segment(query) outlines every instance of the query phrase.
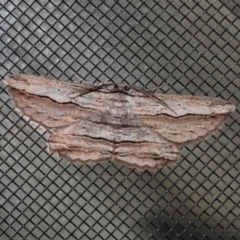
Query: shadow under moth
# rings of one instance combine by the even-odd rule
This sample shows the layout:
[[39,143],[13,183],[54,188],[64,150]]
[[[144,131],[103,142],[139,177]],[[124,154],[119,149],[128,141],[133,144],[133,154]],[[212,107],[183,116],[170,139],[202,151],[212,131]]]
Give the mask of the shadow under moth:
[[134,168],[141,169],[155,170],[176,162],[179,156],[179,149],[189,143],[197,142],[207,137],[220,128],[229,114],[235,110],[235,106],[224,100],[217,98],[198,96],[171,95],[167,94],[154,93],[146,89],[130,85],[113,83],[93,84],[85,82],[78,84],[71,83],[34,75],[19,74],[8,77],[4,81],[8,88],[9,93],[17,109],[23,116],[40,125],[51,133],[48,142],[50,151],[54,151],[72,163],[96,163],[104,161],[113,160]]

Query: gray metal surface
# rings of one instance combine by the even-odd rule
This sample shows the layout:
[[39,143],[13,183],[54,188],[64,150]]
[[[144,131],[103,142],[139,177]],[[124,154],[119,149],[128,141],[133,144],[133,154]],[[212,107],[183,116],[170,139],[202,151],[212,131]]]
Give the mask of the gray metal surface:
[[[240,197],[239,127],[240,19],[228,6],[219,1],[73,1],[36,1],[2,0],[0,4],[0,57],[1,61],[0,120],[1,147],[0,158],[0,239],[59,239],[194,239],[240,239],[239,227]],[[46,145],[47,132],[31,125],[16,113],[2,81],[6,76],[20,72],[29,73],[79,81],[75,74],[91,82],[125,82],[151,88],[167,82],[160,91],[167,93],[204,95],[221,97],[236,105],[237,109],[231,116],[223,128],[213,136],[198,144],[194,144],[182,149],[178,165],[174,167],[161,169],[155,173],[145,171],[141,172],[110,162],[104,164],[77,166],[68,164],[65,159],[60,159],[54,154],[48,153]]]

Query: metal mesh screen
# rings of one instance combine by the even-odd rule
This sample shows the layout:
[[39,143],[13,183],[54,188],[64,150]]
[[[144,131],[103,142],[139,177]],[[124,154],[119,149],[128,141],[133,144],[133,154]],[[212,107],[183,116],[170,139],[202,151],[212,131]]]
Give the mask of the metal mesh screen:
[[123,82],[151,88],[167,82],[160,90],[165,93],[219,96],[236,105],[237,109],[229,118],[224,127],[209,139],[182,149],[178,165],[174,167],[162,169],[156,172],[139,171],[111,162],[94,165],[75,166],[47,151],[46,142],[49,133],[31,125],[16,113],[2,80],[0,84],[0,128],[1,138],[0,183],[0,239],[72,239],[236,239],[240,239],[239,227],[240,197],[239,127],[240,19],[239,1],[176,1],[124,1],[93,1],[1,0],[0,33],[1,80],[11,74],[22,72],[78,81],[77,75],[91,82],[105,81]]

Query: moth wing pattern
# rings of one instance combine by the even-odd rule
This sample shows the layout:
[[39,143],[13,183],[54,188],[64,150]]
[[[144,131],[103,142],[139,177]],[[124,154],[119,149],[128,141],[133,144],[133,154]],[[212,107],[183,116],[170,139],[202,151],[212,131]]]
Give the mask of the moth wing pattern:
[[222,99],[207,97],[155,94],[153,99],[150,94],[144,94],[146,90],[140,92],[135,89],[129,92],[113,91],[95,84],[77,84],[31,75],[20,74],[6,78],[5,83],[16,106],[23,115],[51,132],[48,142],[50,150],[55,151],[61,156],[66,158],[73,163],[95,163],[108,160],[114,160],[134,168],[154,170],[176,162],[179,156],[179,149],[189,143],[199,141],[216,131],[224,122],[229,114],[236,109],[233,105]]
[[55,130],[51,135],[49,139],[49,145],[51,149],[58,152],[62,156],[66,158],[73,163],[94,163],[109,160],[113,160],[138,169],[149,169],[153,170],[167,165],[176,161],[179,155],[179,148],[168,140],[164,139],[153,129],[151,129],[140,120],[132,111],[130,101],[125,96],[119,101],[120,96],[115,99],[106,99],[105,108],[99,109],[94,112],[84,119],[62,127]]
[[[13,79],[9,78],[4,82],[12,84],[8,89],[17,110],[26,118],[33,122],[38,124],[51,133],[49,140],[49,150],[56,151],[61,156],[67,157],[69,161],[74,161],[75,155],[78,154],[78,159],[82,162],[86,162],[90,159],[94,161],[111,160],[112,143],[99,140],[91,140],[86,136],[82,136],[82,138],[76,138],[76,136],[68,134],[62,135],[58,133],[63,129],[71,127],[73,129],[80,126],[84,128],[87,128],[86,124],[90,116],[94,115],[96,111],[88,107],[93,103],[97,104],[97,108],[101,108],[100,103],[104,104],[105,100],[101,99],[101,101],[95,97],[91,100],[84,97],[85,101],[82,105],[82,107],[75,103],[75,99],[88,89],[89,86],[74,85],[66,82],[62,82],[52,79],[43,78],[30,75],[30,80],[28,75],[17,75]],[[43,82],[40,92],[38,88],[42,80]],[[73,150],[71,153],[69,149]]]

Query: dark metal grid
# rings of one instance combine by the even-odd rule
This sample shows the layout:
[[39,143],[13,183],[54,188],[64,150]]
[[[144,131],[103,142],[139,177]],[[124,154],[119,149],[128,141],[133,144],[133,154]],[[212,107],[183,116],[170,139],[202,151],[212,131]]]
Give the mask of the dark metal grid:
[[0,116],[1,146],[0,179],[0,239],[169,239],[240,239],[239,226],[240,169],[239,156],[239,86],[240,22],[237,1],[73,1],[28,1],[2,0],[1,5],[0,45],[1,73],[2,80],[6,75],[22,72],[49,75],[63,79],[74,79],[74,73],[89,81],[121,81],[149,87],[158,86],[167,80],[169,87],[163,87],[162,92],[220,96],[236,105],[238,110],[232,114],[225,127],[211,138],[196,145],[184,148],[178,166],[170,168],[165,168],[155,173],[146,171],[141,172],[113,163],[106,163],[93,166],[73,166],[46,151],[46,143],[47,133],[32,126],[15,113],[3,83],[1,81]]

